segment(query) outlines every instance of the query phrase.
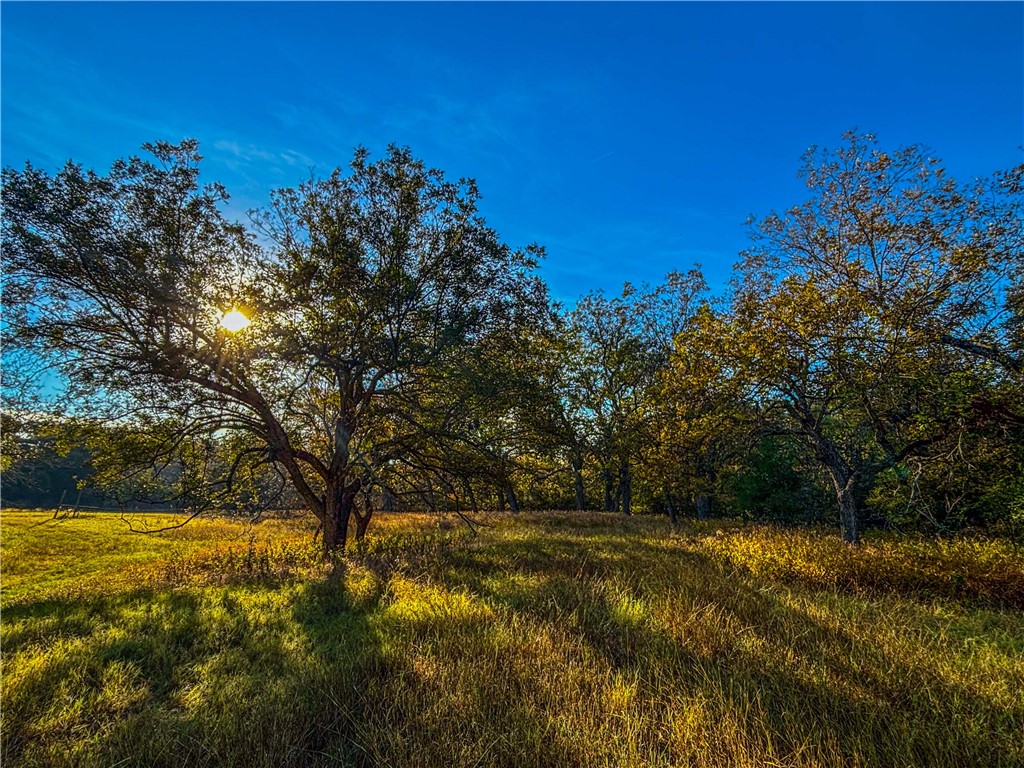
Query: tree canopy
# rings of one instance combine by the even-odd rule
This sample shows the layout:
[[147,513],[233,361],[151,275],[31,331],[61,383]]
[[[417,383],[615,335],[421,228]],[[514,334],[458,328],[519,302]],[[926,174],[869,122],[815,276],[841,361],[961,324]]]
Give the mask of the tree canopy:
[[[430,453],[465,442],[477,448],[460,389],[472,378],[476,394],[499,406],[506,378],[484,351],[500,350],[514,362],[519,337],[547,323],[548,304],[544,286],[532,272],[540,249],[515,250],[502,243],[477,212],[478,191],[472,181],[451,182],[397,146],[376,162],[359,149],[348,170],[273,193],[269,208],[254,214],[252,230],[227,221],[219,208],[227,193],[217,185],[200,186],[197,143],[147,145],[153,159],[120,160],[105,177],[70,163],[54,176],[34,168],[4,171],[4,260],[11,344],[45,353],[66,376],[74,402],[105,421],[108,438],[130,425],[130,450],[123,451],[124,465],[176,467],[191,509],[232,490],[241,469],[270,465],[281,474],[322,525],[326,551],[343,546],[359,492],[416,490],[415,483],[403,483],[406,468],[429,465]],[[240,310],[252,324],[235,334],[218,324],[223,312]],[[210,462],[215,436],[220,459]]]
[[[376,161],[360,148],[347,168],[278,191],[242,225],[224,217],[225,189],[200,182],[197,142],[146,145],[150,157],[121,160],[103,175],[71,163],[53,175],[33,167],[4,170],[5,473],[23,471],[59,445],[88,452],[86,481],[124,499],[171,500],[194,515],[213,508],[257,510],[270,504],[301,505],[319,519],[325,555],[344,547],[352,519],[361,539],[376,508],[473,510],[522,506],[683,513],[838,522],[846,540],[856,544],[864,523],[921,524],[941,530],[972,523],[1024,528],[1024,165],[964,184],[951,179],[929,150],[918,145],[886,152],[871,135],[849,133],[837,149],[810,149],[801,168],[808,199],[784,212],[751,219],[751,246],[741,254],[729,292],[712,295],[698,269],[668,275],[660,286],[625,286],[621,295],[586,294],[570,309],[553,304],[535,269],[542,248],[506,246],[480,215],[475,182],[450,180],[397,146]],[[25,359],[42,360],[60,371],[68,387],[59,418],[11,400],[11,372]],[[234,309],[249,325],[226,328],[225,315]]]

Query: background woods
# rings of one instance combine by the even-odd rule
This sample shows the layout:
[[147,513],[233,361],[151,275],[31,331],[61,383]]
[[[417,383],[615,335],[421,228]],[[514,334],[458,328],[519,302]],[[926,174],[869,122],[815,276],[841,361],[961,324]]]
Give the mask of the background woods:
[[[802,168],[808,199],[787,210],[751,220],[751,246],[741,254],[729,292],[712,294],[698,269],[668,275],[662,285],[625,286],[620,295],[586,294],[570,309],[553,303],[534,269],[541,247],[510,248],[483,220],[472,180],[451,181],[397,146],[375,161],[359,149],[348,168],[273,194],[243,225],[224,217],[225,189],[200,183],[197,143],[148,145],[149,157],[118,161],[105,176],[70,163],[53,176],[32,166],[3,171],[5,360],[59,370],[63,387],[55,407],[44,408],[5,376],[4,446],[5,502],[49,504],[71,482],[110,502],[172,504],[195,515],[211,509],[254,515],[266,507],[303,507],[317,519],[325,555],[364,535],[374,510],[586,509],[764,520],[835,523],[853,544],[866,524],[948,531],[976,525],[1018,538],[1024,530],[1024,356],[1022,165],[969,184],[959,183],[921,146],[884,151],[872,136],[850,133],[837,148],[809,150]],[[234,332],[220,322],[230,308],[252,321]]]

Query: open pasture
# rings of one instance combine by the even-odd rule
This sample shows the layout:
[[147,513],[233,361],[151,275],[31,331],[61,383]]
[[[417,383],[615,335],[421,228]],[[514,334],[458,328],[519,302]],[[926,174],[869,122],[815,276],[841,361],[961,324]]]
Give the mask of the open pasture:
[[875,538],[854,552],[832,534],[715,524],[673,530],[661,519],[561,513],[486,516],[493,525],[474,537],[454,519],[426,515],[384,516],[361,551],[351,551],[333,578],[319,562],[307,520],[268,520],[252,527],[228,520],[198,520],[181,529],[149,536],[128,533],[115,514],[53,521],[49,512],[2,512],[3,765],[8,766],[268,766],[339,765],[448,766],[629,766],[1024,765],[1024,556],[995,542]]

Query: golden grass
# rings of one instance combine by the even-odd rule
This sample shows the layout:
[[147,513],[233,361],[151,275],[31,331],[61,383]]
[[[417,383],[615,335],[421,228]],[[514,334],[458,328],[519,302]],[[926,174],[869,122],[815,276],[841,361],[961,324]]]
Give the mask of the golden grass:
[[1020,609],[1024,607],[1024,574],[1022,554],[1011,542],[976,538],[944,539],[917,537],[868,536],[861,547],[849,547],[837,537],[806,530],[779,530],[766,525],[718,532],[701,540],[701,549],[724,561],[737,565],[760,577],[832,588],[854,593],[940,596],[978,600]]
[[[830,534],[757,528],[672,532],[661,520],[566,514],[501,516],[476,539],[447,519],[386,516],[362,552],[350,554],[340,578],[327,579],[309,544],[309,526],[273,521],[248,530],[232,522],[210,522],[184,532],[129,540],[108,517],[32,528],[34,517],[5,514],[0,519],[3,562],[3,765],[144,765],[641,766],[1024,765],[1024,624],[1008,574],[1024,575],[1024,560],[997,543],[880,539],[853,553]],[[113,568],[120,547],[137,569]],[[14,590],[8,595],[7,565],[16,562]],[[104,548],[78,530],[109,536]],[[882,575],[866,576],[873,562]]]

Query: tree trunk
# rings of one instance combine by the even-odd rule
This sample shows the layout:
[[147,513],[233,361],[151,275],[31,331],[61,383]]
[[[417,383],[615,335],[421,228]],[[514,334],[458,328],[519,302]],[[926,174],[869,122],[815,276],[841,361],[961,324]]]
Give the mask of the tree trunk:
[[706,493],[699,493],[696,499],[696,515],[699,520],[705,520],[711,518],[712,508],[712,503],[710,495]]
[[845,542],[855,546],[860,544],[860,540],[856,510],[856,502],[853,491],[855,480],[855,474],[851,472],[844,478],[841,474],[837,477],[834,473],[832,478],[836,491],[839,510],[842,536]]
[[519,503],[513,487],[510,483],[507,487],[507,494],[510,511],[517,515],[520,511]]
[[361,515],[357,510],[355,514],[356,521],[355,540],[358,545],[364,541],[366,531],[373,515],[373,510],[369,502],[366,506],[365,512]]
[[390,488],[384,488],[382,491],[382,499],[381,508],[383,512],[392,512],[395,510],[396,502],[395,496],[393,492]]
[[329,483],[324,510],[322,548],[324,559],[329,560],[338,552],[343,552],[346,546],[349,523],[356,497],[356,487],[344,486],[341,481]]
[[803,401],[798,401],[790,407],[791,412],[799,419],[802,424],[804,434],[812,445],[819,461],[829,474],[836,492],[842,536],[845,542],[854,546],[860,543],[854,492],[857,476],[855,469],[843,456],[838,447],[821,431],[808,406]]
[[468,496],[473,513],[476,514],[479,512],[478,506],[475,494],[473,490],[471,481],[463,477],[463,484]]
[[613,483],[611,471],[606,468],[602,470],[602,476],[604,483],[604,511],[611,512],[615,510],[615,503],[612,494]]
[[505,511],[506,502],[506,498],[504,490],[502,486],[498,486],[497,491],[498,511],[502,513]]
[[582,472],[582,457],[578,454],[573,458],[572,466],[574,479],[575,501],[577,511],[584,511],[586,507],[584,484]]
[[672,495],[668,485],[666,483],[663,487],[666,505],[666,510],[671,523],[674,528],[677,526],[678,522],[676,510],[673,501]]
[[822,437],[817,440],[817,455],[828,471],[836,492],[842,536],[845,541],[852,545],[859,545],[860,541],[856,511],[856,501],[854,495],[854,488],[856,481],[856,473],[843,458],[836,447],[826,438]]
[[619,495],[622,505],[622,511],[625,516],[631,516],[631,498],[632,494],[631,481],[631,472],[627,462],[624,461],[620,467],[619,490]]

